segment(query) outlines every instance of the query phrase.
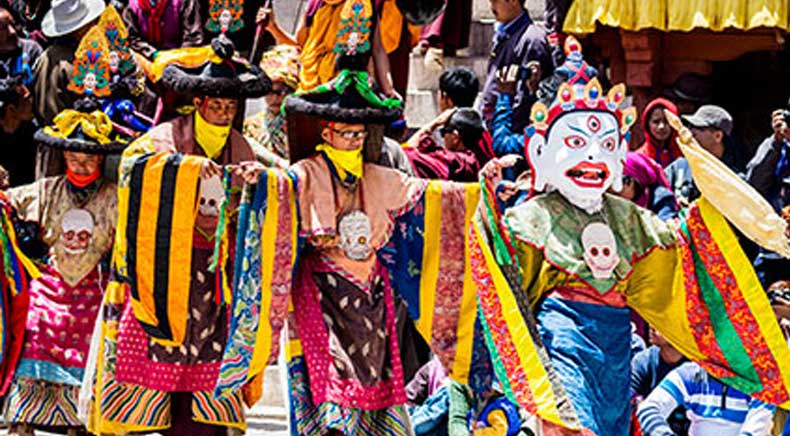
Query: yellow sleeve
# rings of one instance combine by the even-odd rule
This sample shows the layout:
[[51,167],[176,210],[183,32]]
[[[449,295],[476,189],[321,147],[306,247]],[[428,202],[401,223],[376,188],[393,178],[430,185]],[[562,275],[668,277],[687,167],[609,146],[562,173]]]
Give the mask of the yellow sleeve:
[[488,414],[488,420],[489,426],[484,428],[478,429],[473,431],[473,436],[501,436],[507,434],[508,426],[508,421],[503,411],[499,410],[494,410]]
[[657,248],[635,264],[626,291],[629,306],[638,312],[648,323],[657,330],[679,351],[687,357],[696,361],[704,360],[704,356],[696,344],[687,316],[687,306],[683,272],[679,261],[677,247]]
[[522,289],[526,294],[532,308],[536,304],[546,289],[550,289],[550,282],[552,281],[549,274],[542,274],[542,268],[548,265],[543,262],[544,258],[541,251],[526,243],[516,240],[516,244],[518,263],[520,275],[522,279]]

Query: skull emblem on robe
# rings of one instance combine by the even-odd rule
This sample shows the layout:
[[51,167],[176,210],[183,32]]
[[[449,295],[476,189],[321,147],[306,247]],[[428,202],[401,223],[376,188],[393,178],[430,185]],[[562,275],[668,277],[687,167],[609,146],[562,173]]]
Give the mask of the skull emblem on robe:
[[71,209],[64,214],[61,220],[61,233],[60,237],[65,253],[72,255],[78,255],[84,253],[89,247],[92,241],[94,226],[94,222],[93,218],[89,212],[83,209]]
[[620,256],[617,252],[617,242],[611,229],[606,224],[600,223],[593,223],[585,227],[582,233],[582,247],[584,247],[584,261],[590,269],[594,278],[600,280],[604,280],[612,278],[612,274],[620,261]]
[[344,216],[340,221],[338,228],[340,239],[339,247],[343,250],[349,259],[360,261],[368,258],[372,251],[370,244],[372,229],[370,221],[368,217],[364,212],[358,211],[354,211]]
[[217,217],[220,215],[220,209],[225,197],[224,187],[220,178],[218,177],[212,177],[201,181],[200,189],[199,212],[202,216]]

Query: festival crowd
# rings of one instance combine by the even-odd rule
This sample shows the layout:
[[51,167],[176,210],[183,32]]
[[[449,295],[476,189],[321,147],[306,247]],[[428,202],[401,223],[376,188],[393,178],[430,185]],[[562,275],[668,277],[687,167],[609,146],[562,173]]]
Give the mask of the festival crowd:
[[[544,22],[535,23],[520,0],[487,0],[496,21],[485,77],[464,66],[444,67],[446,60],[469,45],[473,0],[308,0],[293,34],[266,0],[0,0],[0,167],[0,393],[3,421],[10,435],[33,435],[38,429],[68,434],[240,435],[248,431],[244,414],[264,397],[263,369],[274,364],[287,376],[285,395],[291,435],[340,435],[622,435],[758,436],[790,434],[790,242],[790,110],[765,114],[765,130],[773,130],[750,157],[734,137],[734,118],[714,101],[709,81],[686,73],[638,114],[624,86],[609,83],[604,66],[587,63],[579,40],[557,29],[570,0],[548,0]],[[439,116],[423,126],[411,126],[404,115],[411,56],[436,73]]]

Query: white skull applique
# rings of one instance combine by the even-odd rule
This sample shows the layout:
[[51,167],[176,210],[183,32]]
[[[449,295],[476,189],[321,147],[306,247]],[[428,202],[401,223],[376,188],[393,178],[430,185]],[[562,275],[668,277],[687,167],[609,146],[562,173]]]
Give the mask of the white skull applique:
[[354,211],[344,216],[340,221],[338,228],[340,239],[339,247],[341,248],[349,259],[359,261],[366,260],[371,254],[372,250],[370,244],[372,229],[370,221],[368,217],[364,212],[358,211]]
[[227,32],[230,27],[233,17],[231,11],[227,9],[223,9],[218,18],[218,22],[222,33]]
[[617,243],[614,235],[611,229],[606,225],[599,222],[588,224],[582,232],[581,239],[584,250],[584,259],[591,271],[594,278],[600,280],[610,279],[614,270],[619,263],[620,259],[617,249]]
[[220,178],[216,176],[201,181],[199,207],[199,213],[204,216],[213,217],[218,217],[220,214],[220,209],[225,197],[224,187]]
[[65,253],[72,255],[79,255],[85,252],[89,247],[93,239],[94,221],[92,216],[86,209],[71,209],[64,214],[61,220],[61,233],[60,237]]

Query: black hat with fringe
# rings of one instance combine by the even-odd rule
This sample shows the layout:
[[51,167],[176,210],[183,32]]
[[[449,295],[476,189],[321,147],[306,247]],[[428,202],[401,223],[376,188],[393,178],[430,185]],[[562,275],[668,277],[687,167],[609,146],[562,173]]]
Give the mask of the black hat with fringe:
[[262,97],[270,92],[272,84],[270,80],[260,68],[235,55],[235,48],[231,40],[223,34],[212,41],[211,46],[219,61],[208,59],[201,65],[191,68],[185,67],[174,63],[165,67],[160,82],[165,87],[175,92],[205,97],[224,98],[237,98],[241,99]]

